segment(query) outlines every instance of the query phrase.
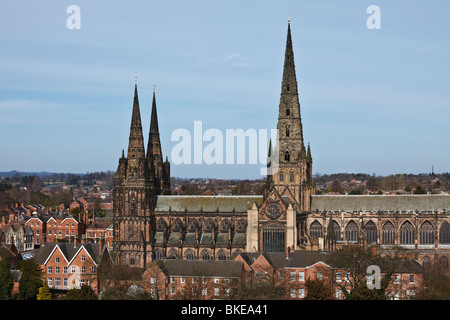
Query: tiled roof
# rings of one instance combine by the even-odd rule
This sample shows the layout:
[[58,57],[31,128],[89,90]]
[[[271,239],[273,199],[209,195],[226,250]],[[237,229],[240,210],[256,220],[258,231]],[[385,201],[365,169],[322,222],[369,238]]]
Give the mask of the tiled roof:
[[44,263],[57,245],[67,260],[70,261],[82,246],[83,246],[92,258],[96,261],[99,256],[99,243],[78,243],[74,247],[74,243],[64,242],[54,242],[50,243],[47,243],[43,246],[40,247],[35,257],[36,261],[40,264],[44,264]]
[[263,200],[263,196],[256,195],[234,196],[225,196],[221,195],[217,196],[187,196],[163,195],[157,197],[155,212],[168,212],[169,210],[176,212],[184,212],[186,208],[188,212],[218,212],[233,212],[233,211],[242,213],[247,212],[248,206],[250,202],[256,202],[259,206]]
[[168,276],[194,276],[217,277],[240,277],[243,265],[242,261],[222,260],[207,260],[209,261],[201,260],[161,260],[163,267],[163,272]]
[[321,211],[325,210],[333,212],[336,211],[356,211],[360,210],[367,211],[417,211],[430,211],[446,209],[446,211],[450,211],[450,195],[437,195],[432,194],[428,195],[343,195],[333,196],[313,195],[311,202],[311,211],[313,212],[317,210]]

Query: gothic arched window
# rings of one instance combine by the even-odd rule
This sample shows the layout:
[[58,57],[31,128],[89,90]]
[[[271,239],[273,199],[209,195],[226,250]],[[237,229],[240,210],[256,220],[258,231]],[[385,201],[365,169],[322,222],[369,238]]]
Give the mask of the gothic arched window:
[[197,229],[198,225],[197,219],[196,221],[194,218],[190,224],[189,231],[193,232],[194,231]]
[[441,256],[438,261],[439,262],[439,266],[443,269],[447,269],[448,267],[448,258],[445,256]]
[[430,260],[429,256],[425,256],[422,261],[422,264],[424,268],[430,268],[431,266],[431,258]]
[[191,249],[189,249],[185,251],[185,259],[188,260],[194,260],[195,258],[195,254],[193,250]]
[[219,249],[218,256],[218,260],[227,260],[227,256],[225,251],[221,249],[220,251]]
[[242,233],[246,231],[246,222],[243,218],[242,220],[240,220],[238,225],[237,232],[238,232]]
[[294,182],[295,178],[293,172],[291,172],[290,175],[290,182]]
[[172,231],[174,232],[178,232],[182,229],[183,225],[182,221],[179,219],[177,219],[174,223],[172,227]]
[[317,220],[313,222],[310,227],[310,231],[309,233],[310,237],[323,237],[323,229],[321,224],[320,224]]
[[284,156],[284,160],[286,161],[290,161],[290,155],[289,151],[286,151]]
[[160,249],[156,249],[155,252],[155,260],[159,260],[163,259],[163,254],[161,250]]
[[430,222],[427,221],[423,223],[420,228],[420,234],[419,232],[420,238],[420,243],[423,244],[434,244],[434,241],[435,235],[433,227]]
[[408,221],[407,221],[403,223],[400,229],[400,244],[414,244],[414,242],[415,234],[413,225]]
[[444,221],[441,226],[440,228],[439,235],[439,243],[444,244],[450,244],[450,224],[446,221]]
[[335,233],[335,237],[336,241],[340,241],[341,239],[341,230],[339,224],[335,221],[333,221],[333,228]]
[[166,223],[164,219],[163,220],[162,218],[158,220],[157,227],[157,231],[164,231],[165,226],[166,228]]
[[168,255],[168,259],[178,259],[178,255],[176,250],[172,248],[172,249],[169,250]]
[[210,232],[212,231],[214,227],[214,223],[212,219],[209,219],[206,223],[205,230],[206,232]]
[[384,224],[382,232],[382,243],[385,244],[394,244],[395,242],[395,231],[394,227],[391,222],[388,222]]
[[268,226],[264,227],[262,232],[263,246],[263,252],[285,252],[285,229],[281,226],[277,224],[269,224]]
[[280,172],[279,176],[280,178],[280,182],[283,182],[284,180],[284,176],[282,172]]
[[130,209],[130,215],[135,216],[137,213],[137,202],[135,197],[133,196],[131,200]]
[[230,224],[228,220],[229,219],[226,219],[222,222],[221,227],[221,231],[223,232],[227,232],[228,230],[228,228]]
[[345,229],[345,236],[347,241],[352,242],[357,242],[359,238],[359,229],[355,222],[354,221],[350,221],[347,225]]
[[290,132],[289,128],[286,128],[285,133],[287,138],[288,137],[290,136]]
[[377,242],[377,229],[375,224],[371,221],[370,221],[366,224],[365,228],[366,238],[368,244]]
[[204,249],[201,254],[201,258],[204,260],[211,260],[211,256],[209,250],[205,249]]

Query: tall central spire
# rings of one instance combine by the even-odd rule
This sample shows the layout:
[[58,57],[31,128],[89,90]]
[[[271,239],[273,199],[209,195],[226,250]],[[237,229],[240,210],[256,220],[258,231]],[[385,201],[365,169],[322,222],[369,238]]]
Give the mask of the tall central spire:
[[298,94],[297,82],[295,68],[293,48],[291,35],[290,22],[288,22],[288,27],[286,44],[284,64],[283,72],[282,85],[282,94]]
[[278,149],[280,162],[298,162],[304,156],[305,152],[303,137],[298,90],[295,67],[290,22],[288,22],[288,26],[285,53],[280,101],[279,108],[278,125],[277,125],[279,141]]
[[289,197],[300,211],[308,211],[310,207],[310,196],[313,192],[314,188],[314,184],[311,177],[312,159],[310,148],[307,155],[304,144],[301,118],[299,97],[294,58],[290,21],[288,23],[287,34],[283,70],[277,128],[278,134],[273,157],[271,157],[273,151],[269,150],[269,158],[275,161],[268,161],[268,174],[269,188],[274,187],[280,195]]

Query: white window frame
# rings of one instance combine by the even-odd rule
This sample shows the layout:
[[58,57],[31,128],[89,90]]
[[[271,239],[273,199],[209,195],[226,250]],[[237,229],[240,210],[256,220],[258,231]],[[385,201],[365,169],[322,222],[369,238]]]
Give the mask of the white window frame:
[[300,288],[299,291],[299,298],[304,298],[305,297],[305,293],[304,288]]
[[300,282],[304,282],[305,280],[305,272],[303,271],[299,271],[299,280]]

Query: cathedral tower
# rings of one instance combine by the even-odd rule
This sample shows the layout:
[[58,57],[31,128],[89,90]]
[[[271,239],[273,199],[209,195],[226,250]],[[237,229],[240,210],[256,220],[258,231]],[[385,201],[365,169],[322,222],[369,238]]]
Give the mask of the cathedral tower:
[[279,106],[277,130],[278,130],[278,144],[275,145],[275,151],[269,150],[269,154],[274,156],[270,161],[269,168],[271,172],[268,177],[270,187],[275,187],[279,194],[283,196],[288,196],[296,205],[301,212],[306,212],[310,210],[310,196],[314,190],[314,183],[312,179],[312,159],[309,145],[306,151],[303,136],[298,90],[290,25],[288,21],[288,26],[281,90],[281,94]]
[[147,261],[151,259],[151,246],[155,228],[154,210],[155,196],[163,192],[170,193],[170,168],[167,160],[163,163],[156,112],[155,92],[154,92],[147,155],[145,151],[137,87],[135,83],[134,97],[127,154],[122,153],[114,179],[113,208],[114,237],[113,242],[114,251],[118,253],[119,258],[128,264],[134,266],[144,267]]

